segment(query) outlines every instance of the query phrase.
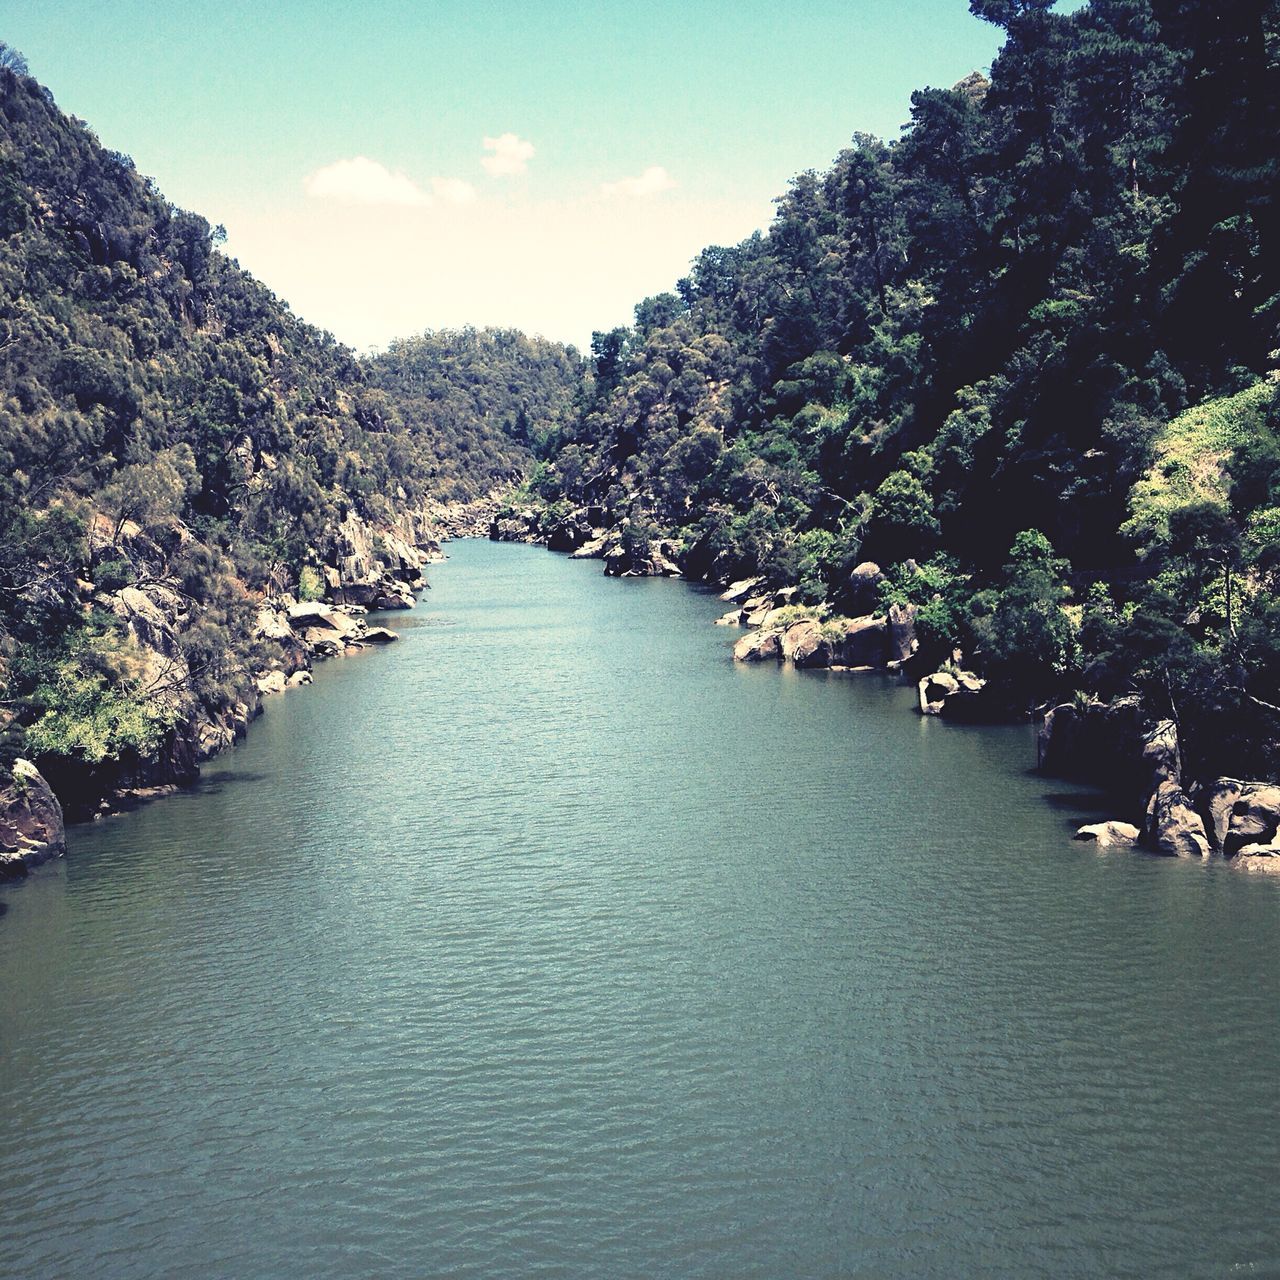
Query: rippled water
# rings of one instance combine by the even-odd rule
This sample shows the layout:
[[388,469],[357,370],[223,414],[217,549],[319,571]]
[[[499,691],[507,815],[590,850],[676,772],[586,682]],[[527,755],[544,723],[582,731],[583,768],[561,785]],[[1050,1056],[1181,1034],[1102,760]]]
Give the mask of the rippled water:
[[461,542],[396,647],[323,668],[314,689],[274,701],[246,744],[215,764],[198,789],[73,834],[68,861],[1,895],[0,956],[0,1273],[16,1276],[623,1277],[1274,1275],[1280,1272],[1275,1208],[1280,1187],[1280,884],[1231,871],[1095,851],[1068,838],[1089,798],[1031,776],[1027,731],[958,729],[910,715],[911,693],[884,680],[735,667],[715,599],[674,582],[620,582],[538,549]]

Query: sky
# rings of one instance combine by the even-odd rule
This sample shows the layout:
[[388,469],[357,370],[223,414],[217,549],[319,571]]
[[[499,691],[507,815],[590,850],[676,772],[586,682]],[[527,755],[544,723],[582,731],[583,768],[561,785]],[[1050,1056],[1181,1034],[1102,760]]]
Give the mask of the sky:
[[107,147],[127,153],[173,202],[227,228],[226,249],[304,317],[362,351],[429,328],[505,324],[587,348],[592,332],[631,322],[635,302],[673,287],[703,246],[735,243],[769,224],[775,199],[799,171],[825,168],[856,131],[897,137],[915,87],[949,85],[992,62],[1002,33],[968,14],[967,0],[662,0],[591,4],[546,0],[0,0],[0,39],[20,50],[63,109],[87,121]]

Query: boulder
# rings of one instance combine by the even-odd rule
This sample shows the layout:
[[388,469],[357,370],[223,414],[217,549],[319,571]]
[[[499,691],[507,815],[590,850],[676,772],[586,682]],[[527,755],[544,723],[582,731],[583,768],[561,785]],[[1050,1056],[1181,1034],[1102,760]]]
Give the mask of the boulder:
[[1193,807],[1190,799],[1177,784],[1171,781],[1164,781],[1159,784],[1149,801],[1142,837],[1143,843],[1152,850],[1166,856],[1206,858],[1210,856],[1211,849],[1202,818]]
[[259,694],[264,696],[284,692],[287,686],[288,678],[282,670],[274,670],[265,673],[258,677],[255,683]]
[[1201,798],[1201,807],[1209,819],[1209,833],[1215,846],[1228,859],[1247,852],[1256,854],[1275,845],[1280,834],[1280,787],[1269,783],[1241,781],[1228,778],[1220,778],[1205,788]]
[[585,512],[576,512],[553,524],[546,532],[545,543],[549,550],[563,552],[573,552],[590,539],[592,531],[585,518]]
[[736,608],[727,612],[716,620],[716,625],[741,625],[743,620],[740,608]]
[[783,655],[781,636],[778,631],[764,631],[756,630],[742,637],[734,646],[734,660],[744,662],[750,662],[770,660],[780,661]]
[[283,643],[292,642],[295,638],[286,610],[273,603],[265,601],[258,606],[254,633],[255,637]]
[[370,627],[359,638],[363,641],[376,644],[386,644],[400,640],[399,634],[385,627]]
[[1095,841],[1099,846],[1131,846],[1137,843],[1141,835],[1140,829],[1132,824],[1118,821],[1109,821],[1101,823],[1082,826],[1076,832],[1075,839]]
[[571,552],[570,558],[577,559],[601,559],[605,553],[606,538],[604,534],[598,534],[585,541]]
[[301,670],[295,672],[287,678],[287,687],[294,688],[305,685],[309,685],[313,683],[313,678],[312,673],[308,670]]
[[946,699],[956,693],[959,688],[959,684],[955,677],[947,673],[939,672],[923,678],[918,683],[918,703],[921,714],[930,715],[941,715]]
[[29,868],[65,852],[65,833],[62,807],[45,779],[30,761],[19,759],[14,762],[9,779],[0,783],[0,879],[25,875]]
[[788,627],[782,637],[782,655],[800,668],[821,668],[831,665],[832,649],[831,644],[823,634],[821,624],[811,618],[797,622]]
[[891,605],[888,612],[889,636],[889,662],[904,663],[914,656],[919,646],[915,629],[918,607],[914,604],[901,605],[896,603]]
[[340,613],[331,604],[321,601],[305,601],[288,604],[286,611],[290,625],[296,630],[315,626],[338,630],[345,625],[338,619],[345,619],[346,615]]
[[854,619],[845,624],[834,644],[834,660],[840,665],[850,667],[880,667],[885,665],[889,659],[891,644],[891,635],[889,623],[885,617],[867,616]]
[[858,564],[850,573],[846,591],[849,609],[855,613],[870,613],[879,602],[879,588],[885,577],[878,564],[869,561]]
[[727,602],[735,602],[740,603],[746,600],[759,585],[763,582],[762,578],[756,577],[736,581],[730,584],[722,594],[720,598]]
[[985,681],[971,672],[961,670],[954,673],[939,672],[924,678],[918,683],[918,703],[921,714],[934,715],[965,723],[984,723],[1000,720],[1005,710],[989,696]]
[[1126,812],[1143,813],[1153,791],[1164,781],[1180,783],[1180,764],[1177,733],[1172,721],[1149,722],[1138,697],[1130,695],[1109,702],[1065,703],[1047,710],[1037,728],[1037,764],[1041,772],[1091,782],[1112,794]]

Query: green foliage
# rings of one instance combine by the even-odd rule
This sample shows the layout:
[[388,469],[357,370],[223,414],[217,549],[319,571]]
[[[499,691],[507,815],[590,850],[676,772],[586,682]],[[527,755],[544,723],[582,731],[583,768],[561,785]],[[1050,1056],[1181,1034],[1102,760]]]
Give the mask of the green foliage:
[[1248,507],[1266,496],[1257,487],[1268,486],[1276,468],[1270,463],[1276,448],[1273,438],[1262,436],[1265,414],[1274,396],[1274,388],[1265,381],[1225,398],[1207,401],[1172,420],[1155,441],[1153,464],[1133,488],[1130,517],[1121,530],[1146,553],[1168,538],[1170,513],[1195,502],[1224,502],[1238,486],[1237,501]]
[[1051,690],[1079,667],[1080,653],[1076,632],[1063,606],[1069,593],[1064,579],[1067,563],[1056,557],[1048,539],[1036,529],[1018,533],[1011,548],[999,588],[979,593],[974,599],[971,629],[982,651],[985,670],[1014,695],[1029,700]]
[[111,629],[92,628],[70,646],[68,655],[48,666],[29,699],[36,716],[26,730],[26,749],[38,757],[57,756],[94,765],[132,753],[144,757],[155,751],[172,720],[167,705],[144,688],[142,664],[136,648]]
[[417,337],[394,341],[386,351],[366,362],[366,373],[374,389],[364,389],[357,410],[377,431],[393,430],[402,423],[419,455],[427,454],[433,491],[440,500],[470,500],[505,487],[529,469],[532,453],[544,454],[568,440],[575,401],[583,380],[582,360],[573,348],[510,330],[467,328],[426,332]]
[[306,602],[322,600],[324,593],[324,580],[318,569],[311,565],[303,565],[300,571],[297,592],[298,600]]

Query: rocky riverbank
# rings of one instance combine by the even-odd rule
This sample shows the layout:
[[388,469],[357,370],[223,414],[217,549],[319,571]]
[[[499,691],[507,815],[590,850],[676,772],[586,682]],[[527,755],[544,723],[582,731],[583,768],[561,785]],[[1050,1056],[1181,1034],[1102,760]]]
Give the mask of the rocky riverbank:
[[[1268,781],[1218,777],[1205,784],[1185,777],[1177,725],[1145,716],[1136,696],[1110,702],[1045,706],[1037,713],[1038,769],[1047,775],[1071,778],[1098,786],[1116,803],[1117,819],[1079,827],[1077,838],[1109,846],[1139,848],[1158,855],[1222,861],[1236,867],[1280,874],[1280,787]],[[916,605],[896,604],[877,610],[883,576],[878,566],[867,561],[852,570],[848,598],[866,609],[856,616],[835,616],[796,604],[797,588],[768,589],[761,578],[728,583],[720,597],[732,606],[716,623],[748,629],[734,646],[734,661],[788,663],[799,669],[894,672],[916,687],[918,713],[961,723],[991,723],[1021,718],[1002,692],[965,667],[958,651],[940,670],[920,669]],[[501,510],[489,524],[490,539],[542,544],[575,557],[601,559],[609,576],[674,576],[682,573],[678,549],[668,543],[629,546],[625,530],[603,528],[603,514],[587,508],[553,517],[532,507]]]
[[[194,782],[202,763],[239,740],[272,696],[311,683],[313,664],[397,640],[395,631],[366,622],[369,610],[411,609],[426,586],[425,566],[441,558],[442,523],[434,511],[408,511],[391,522],[373,523],[349,512],[315,548],[309,579],[320,598],[304,600],[289,592],[253,592],[236,580],[227,587],[245,629],[233,650],[209,654],[208,662],[219,664],[217,693],[210,695],[209,671],[196,663],[188,636],[200,623],[200,604],[186,594],[173,566],[193,536],[176,520],[160,540],[127,521],[118,529],[99,519],[91,534],[91,560],[128,567],[129,584],[108,590],[85,578],[80,584],[83,609],[113,615],[123,627],[152,711],[161,713],[167,727],[152,751],[96,761],[53,755],[18,761],[0,776],[0,877],[11,878],[66,850],[64,823],[99,817]],[[456,523],[446,528],[468,527],[461,512]]]

